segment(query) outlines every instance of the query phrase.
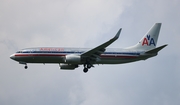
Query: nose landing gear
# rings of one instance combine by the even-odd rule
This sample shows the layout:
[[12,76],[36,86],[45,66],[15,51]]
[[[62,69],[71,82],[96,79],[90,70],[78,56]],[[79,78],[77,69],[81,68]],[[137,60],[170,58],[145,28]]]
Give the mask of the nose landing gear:
[[19,62],[19,64],[21,64],[25,65],[24,68],[27,69],[28,67],[26,62]]

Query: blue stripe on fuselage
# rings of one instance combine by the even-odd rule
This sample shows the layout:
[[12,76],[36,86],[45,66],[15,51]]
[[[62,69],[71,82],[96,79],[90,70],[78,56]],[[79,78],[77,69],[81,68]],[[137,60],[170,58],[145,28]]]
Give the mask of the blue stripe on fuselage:
[[[22,51],[20,52],[16,52],[19,53],[51,53],[52,55],[52,53],[56,54],[57,53],[70,54],[81,54],[85,52],[71,51]],[[105,52],[101,54],[117,54],[130,55],[140,55],[140,53],[132,52]]]

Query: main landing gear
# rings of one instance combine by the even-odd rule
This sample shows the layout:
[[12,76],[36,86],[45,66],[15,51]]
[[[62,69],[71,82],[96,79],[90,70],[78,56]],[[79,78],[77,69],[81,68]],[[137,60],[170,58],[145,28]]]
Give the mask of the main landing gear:
[[23,67],[26,69],[28,68],[27,64]]
[[84,68],[83,71],[85,73],[89,72],[88,71],[88,68]]
[[86,73],[88,72],[88,68],[89,70],[90,68],[95,66],[91,65],[93,64],[88,63],[84,64],[84,67],[83,72]]

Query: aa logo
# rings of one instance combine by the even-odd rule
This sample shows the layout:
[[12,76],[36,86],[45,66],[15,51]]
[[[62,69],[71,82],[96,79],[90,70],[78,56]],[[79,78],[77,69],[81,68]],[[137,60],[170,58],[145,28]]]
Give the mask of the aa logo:
[[142,46],[146,45],[149,46],[154,45],[155,47],[155,43],[153,37],[152,39],[150,35],[147,35],[143,40]]

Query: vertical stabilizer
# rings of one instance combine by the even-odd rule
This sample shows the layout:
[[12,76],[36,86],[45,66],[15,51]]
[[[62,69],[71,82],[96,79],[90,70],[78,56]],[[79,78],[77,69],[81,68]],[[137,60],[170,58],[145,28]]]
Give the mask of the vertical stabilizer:
[[157,43],[160,30],[161,26],[161,23],[155,23],[155,25],[153,25],[153,26],[143,37],[135,46],[129,47],[126,49],[130,49],[145,50],[150,50],[155,48]]

